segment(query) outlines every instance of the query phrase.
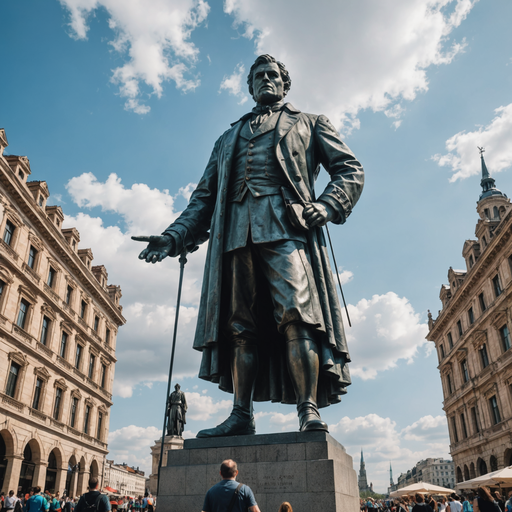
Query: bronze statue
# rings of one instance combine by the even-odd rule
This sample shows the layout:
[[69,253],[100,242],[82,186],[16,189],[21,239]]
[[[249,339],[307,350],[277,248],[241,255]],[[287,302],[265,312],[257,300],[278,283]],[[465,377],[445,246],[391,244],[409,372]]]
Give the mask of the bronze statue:
[[[249,91],[258,105],[238,120],[217,140],[205,171],[185,210],[160,236],[132,237],[149,243],[138,257],[153,263],[195,248],[209,238],[194,347],[203,353],[198,377],[217,383],[222,390],[234,393],[234,405],[230,416],[217,427],[200,431],[197,437],[207,437],[254,434],[253,400],[297,404],[300,431],[328,430],[317,409],[339,402],[350,382],[348,350],[342,322],[341,311],[322,228],[328,221],[343,225],[360,196],[364,180],[363,168],[325,116],[302,113],[283,99],[290,88],[291,80],[283,64],[267,54],[256,58],[248,77]],[[323,192],[316,199],[314,185],[322,163],[331,178]]]
[[181,436],[183,432],[186,421],[187,402],[186,401],[185,393],[181,391],[180,384],[175,384],[175,391],[170,394],[167,406],[168,421],[167,428],[167,435],[172,436]]

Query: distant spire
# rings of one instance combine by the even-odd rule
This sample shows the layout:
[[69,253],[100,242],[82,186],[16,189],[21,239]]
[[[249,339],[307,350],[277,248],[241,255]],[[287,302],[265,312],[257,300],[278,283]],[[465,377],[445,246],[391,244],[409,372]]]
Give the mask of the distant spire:
[[485,147],[478,147],[480,153],[482,178],[481,181],[482,193],[479,197],[479,201],[485,198],[492,196],[502,196],[506,197],[500,190],[496,188],[494,179],[490,175],[485,162],[483,154],[485,151]]
[[391,461],[390,464],[390,486],[393,486],[394,485],[393,481],[392,470]]

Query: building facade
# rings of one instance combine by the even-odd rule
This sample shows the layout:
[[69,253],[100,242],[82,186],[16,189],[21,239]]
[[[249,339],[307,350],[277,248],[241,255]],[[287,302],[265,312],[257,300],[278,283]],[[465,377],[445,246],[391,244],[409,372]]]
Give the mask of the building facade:
[[482,150],[481,158],[482,174],[482,192],[477,203],[478,220],[474,240],[465,240],[462,253],[466,263],[465,270],[448,269],[448,284],[442,286],[440,294],[442,309],[435,321],[429,313],[429,332],[427,339],[435,343],[437,352],[444,396],[444,409],[447,418],[450,437],[450,450],[455,466],[456,481],[460,482],[512,464],[512,356],[510,330],[512,326],[512,211],[509,199],[496,186],[486,167]]
[[392,492],[415,483],[422,482],[453,489],[455,484],[454,465],[453,461],[440,458],[428,458],[418,462],[413,468],[405,473],[400,474],[396,484],[393,484],[392,478],[390,478],[390,486],[388,489],[388,493]]
[[124,463],[122,464],[115,464],[113,460],[109,460],[107,459],[105,464],[103,484],[104,487],[110,487],[118,492],[122,496],[128,496],[135,497],[144,496],[146,489],[146,480],[144,472],[139,470],[139,468],[131,467]]
[[80,236],[76,228],[63,229],[64,214],[59,206],[47,206],[49,191],[45,181],[28,181],[31,171],[28,158],[3,154],[7,144],[6,132],[0,128],[0,486],[2,491],[25,492],[29,487],[37,485],[52,492],[76,496],[86,491],[89,475],[102,477],[105,460],[114,374],[117,331],[125,322],[119,302],[121,292],[119,287],[106,284],[108,276],[104,266],[91,266],[93,257],[91,249],[79,249]]

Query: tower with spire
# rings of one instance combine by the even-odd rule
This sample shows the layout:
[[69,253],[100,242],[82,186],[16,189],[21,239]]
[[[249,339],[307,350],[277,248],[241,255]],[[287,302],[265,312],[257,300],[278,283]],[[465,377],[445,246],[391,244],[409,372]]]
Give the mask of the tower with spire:
[[364,458],[363,454],[363,450],[361,448],[361,453],[360,468],[359,472],[358,483],[359,491],[362,492],[367,492],[373,490],[368,485],[367,477],[366,472]]
[[391,488],[394,484],[393,479],[392,470],[391,461],[390,464],[390,486]]

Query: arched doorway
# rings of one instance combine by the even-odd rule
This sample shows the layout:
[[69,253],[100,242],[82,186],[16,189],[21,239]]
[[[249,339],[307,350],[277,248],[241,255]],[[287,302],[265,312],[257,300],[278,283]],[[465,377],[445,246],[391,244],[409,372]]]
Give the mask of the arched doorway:
[[464,481],[466,481],[470,479],[470,475],[468,466],[466,465],[464,465]]
[[8,461],[7,461],[6,457],[7,449],[6,444],[2,435],[0,435],[0,489],[3,488],[4,479]]
[[57,464],[57,457],[54,449],[50,453],[48,460],[48,464],[46,473],[46,477],[44,489],[49,491],[53,495],[55,492],[58,465]]
[[512,465],[512,449],[507,449],[505,452],[504,456],[505,466],[507,467]]
[[472,462],[470,465],[470,470],[469,468],[470,474],[470,479],[476,478],[475,464]]
[[485,461],[484,460],[480,458],[477,462],[479,474],[479,476],[482,476],[488,473],[487,465]]
[[64,494],[70,497],[74,497],[76,489],[77,478],[79,469],[79,466],[74,455],[68,460],[68,468],[67,472],[65,489]]
[[26,444],[23,454],[23,459],[21,467],[20,476],[18,486],[18,491],[24,494],[28,493],[32,485],[33,477],[35,468],[35,464],[33,458],[33,454],[32,449],[29,442]]
[[91,462],[90,471],[90,477],[99,477],[99,469],[98,464],[96,460],[94,460]]
[[459,483],[463,481],[461,468],[459,467],[457,467],[456,474],[457,483]]
[[498,463],[497,459],[493,454],[490,458],[490,468],[491,472],[499,470],[498,469]]

